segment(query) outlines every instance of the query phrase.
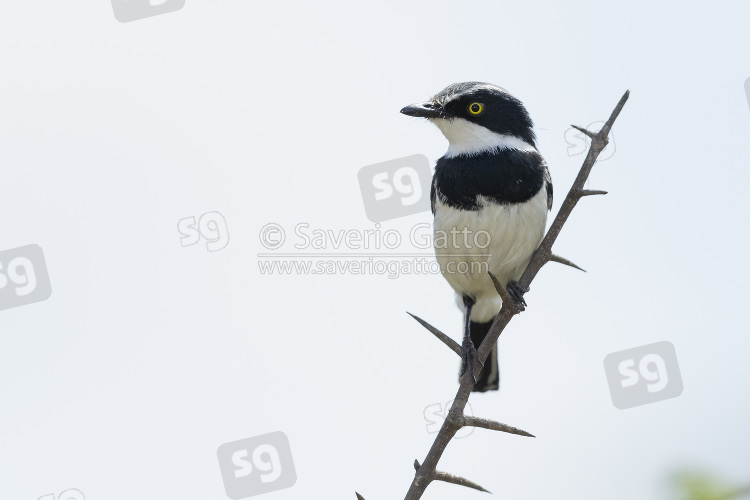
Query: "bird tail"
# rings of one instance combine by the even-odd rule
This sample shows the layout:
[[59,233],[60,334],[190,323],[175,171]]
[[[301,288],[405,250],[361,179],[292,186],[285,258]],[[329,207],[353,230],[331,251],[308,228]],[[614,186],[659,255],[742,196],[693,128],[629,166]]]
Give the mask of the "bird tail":
[[[492,348],[488,357],[473,389],[473,392],[484,392],[494,390],[499,390],[499,379],[498,348],[496,343]],[[493,322],[494,318],[485,323],[478,323],[471,321],[470,326],[470,337],[477,350],[488,333]]]

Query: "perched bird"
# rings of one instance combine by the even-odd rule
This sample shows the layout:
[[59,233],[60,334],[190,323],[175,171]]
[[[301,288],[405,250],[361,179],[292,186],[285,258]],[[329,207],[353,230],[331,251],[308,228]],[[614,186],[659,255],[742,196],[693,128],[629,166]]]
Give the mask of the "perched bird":
[[[442,274],[456,293],[457,302],[465,314],[464,338],[462,346],[462,373],[469,368],[474,376],[479,361],[476,352],[503,304],[487,272],[492,272],[514,297],[522,302],[525,291],[517,283],[544,236],[548,211],[552,205],[553,189],[547,164],[536,148],[532,121],[522,102],[500,87],[489,83],[468,82],[452,84],[428,101],[404,107],[400,112],[409,116],[426,118],[437,126],[449,142],[448,151],[437,161],[431,189],[431,200],[434,217],[434,246]],[[474,392],[500,389],[497,349],[495,345],[475,382]]]

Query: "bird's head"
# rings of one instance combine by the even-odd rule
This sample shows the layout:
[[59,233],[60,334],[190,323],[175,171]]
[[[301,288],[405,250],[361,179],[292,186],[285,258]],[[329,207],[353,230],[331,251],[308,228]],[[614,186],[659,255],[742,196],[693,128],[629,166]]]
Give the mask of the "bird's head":
[[472,155],[491,150],[504,148],[523,149],[535,148],[535,136],[533,130],[533,123],[521,101],[514,97],[501,87],[492,84],[477,82],[464,82],[450,85],[427,101],[402,108],[401,113],[409,116],[426,118],[437,125],[450,143],[447,156]]

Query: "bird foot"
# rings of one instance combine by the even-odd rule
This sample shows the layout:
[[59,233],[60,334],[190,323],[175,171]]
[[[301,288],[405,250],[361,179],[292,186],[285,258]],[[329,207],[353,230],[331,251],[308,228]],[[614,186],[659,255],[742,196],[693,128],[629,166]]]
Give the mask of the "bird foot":
[[520,286],[519,282],[515,281],[508,281],[506,288],[508,293],[516,302],[520,307],[521,310],[524,310],[527,304],[523,296],[524,294],[529,292],[530,288],[526,287],[525,289]]
[[470,338],[466,337],[463,342],[461,352],[462,362],[461,377],[466,372],[467,368],[469,369],[475,384],[477,383],[477,372],[480,371],[475,369],[477,365],[483,367],[484,365],[479,357],[474,345]]

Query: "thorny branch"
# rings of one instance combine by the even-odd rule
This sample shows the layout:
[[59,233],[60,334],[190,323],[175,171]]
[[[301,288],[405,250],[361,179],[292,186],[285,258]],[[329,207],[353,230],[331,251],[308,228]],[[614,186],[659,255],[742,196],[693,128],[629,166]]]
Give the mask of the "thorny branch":
[[[467,370],[460,380],[460,386],[449,412],[428,453],[424,463],[414,462],[416,473],[404,500],[419,500],[431,481],[443,481],[487,492],[488,490],[467,479],[444,472],[437,471],[436,467],[446,447],[458,431],[465,426],[479,427],[529,437],[535,437],[525,431],[494,421],[464,415],[464,410],[474,385],[473,377]],[[562,228],[578,201],[584,196],[608,194],[604,190],[587,190],[583,187],[598,156],[608,142],[607,136],[629,97],[629,91],[626,91],[602,128],[596,133],[576,126],[572,126],[591,138],[591,146],[577,177],[574,182],[544,239],[534,254],[519,282],[520,288],[527,289],[542,267],[549,262],[557,262],[582,270],[578,266],[566,259],[553,254],[552,247]],[[512,318],[524,310],[526,306],[513,298],[495,276],[489,273],[495,287],[502,299],[502,307],[484,340],[477,350],[479,358],[484,362],[503,331]],[[460,356],[461,346],[439,330],[423,320],[412,315],[415,319],[452,350]],[[358,500],[365,500],[360,494],[356,493]]]

